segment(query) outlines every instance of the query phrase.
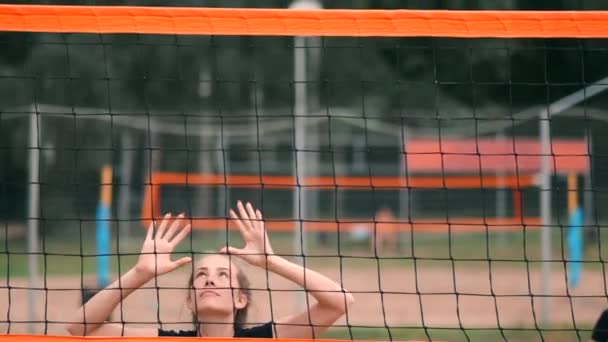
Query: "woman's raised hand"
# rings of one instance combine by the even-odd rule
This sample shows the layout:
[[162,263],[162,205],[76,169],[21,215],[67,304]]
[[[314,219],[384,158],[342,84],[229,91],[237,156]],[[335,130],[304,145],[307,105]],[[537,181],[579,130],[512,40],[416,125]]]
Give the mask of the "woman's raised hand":
[[245,243],[244,248],[226,247],[222,248],[221,252],[231,254],[237,255],[250,264],[260,267],[266,268],[266,256],[274,254],[267,235],[264,225],[262,214],[260,210],[254,209],[250,203],[243,204],[241,201],[237,201],[237,208],[239,215],[231,208],[230,213],[231,219],[235,221],[241,233]]
[[180,214],[173,221],[170,213],[169,213],[164,216],[162,221],[155,231],[156,222],[152,222],[148,228],[147,235],[143,244],[139,259],[135,267],[137,271],[149,277],[159,276],[172,271],[192,261],[190,257],[184,257],[174,261],[171,259],[171,255],[175,248],[191,231],[191,226],[184,221],[184,215]]

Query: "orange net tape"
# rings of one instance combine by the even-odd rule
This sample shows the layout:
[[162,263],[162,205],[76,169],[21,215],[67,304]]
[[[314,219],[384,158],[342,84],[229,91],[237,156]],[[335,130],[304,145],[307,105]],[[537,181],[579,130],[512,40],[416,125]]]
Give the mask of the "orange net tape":
[[258,9],[190,8],[169,7],[72,6],[17,5],[0,5],[0,31],[99,33],[123,33],[201,35],[334,36],[370,36],[397,37],[430,36],[474,38],[481,37],[523,38],[608,38],[608,12],[602,11],[447,11],[425,10],[314,10]]

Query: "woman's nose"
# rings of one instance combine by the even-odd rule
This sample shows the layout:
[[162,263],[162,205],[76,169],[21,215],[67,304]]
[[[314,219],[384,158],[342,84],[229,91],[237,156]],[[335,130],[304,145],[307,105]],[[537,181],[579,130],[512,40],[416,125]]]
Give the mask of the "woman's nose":
[[215,286],[215,283],[213,279],[211,278],[207,278],[205,282],[205,286]]

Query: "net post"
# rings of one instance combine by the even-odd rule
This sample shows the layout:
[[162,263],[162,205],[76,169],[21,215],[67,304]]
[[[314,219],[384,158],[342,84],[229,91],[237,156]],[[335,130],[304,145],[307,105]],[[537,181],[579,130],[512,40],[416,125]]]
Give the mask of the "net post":
[[586,137],[588,149],[588,153],[587,157],[589,166],[587,171],[584,175],[584,187],[583,204],[585,221],[584,222],[585,232],[584,236],[589,239],[588,244],[595,244],[599,239],[599,231],[597,227],[597,223],[595,218],[594,201],[593,178],[592,168],[593,166],[592,154],[593,144],[592,138],[593,136],[592,132],[587,132]]
[[130,187],[133,169],[133,161],[135,158],[134,146],[133,139],[130,132],[126,131],[121,136],[121,152],[120,183],[120,187],[118,196],[117,211],[118,221],[118,235],[121,240],[124,241],[128,240],[131,236],[132,229],[130,227],[130,223],[131,215],[130,211],[131,195]]
[[[294,130],[295,139],[294,143],[295,155],[293,168],[296,179],[295,188],[293,192],[294,218],[294,254],[305,255],[306,249],[306,235],[304,229],[303,214],[305,215],[307,211],[307,202],[306,191],[301,191],[304,184],[305,175],[303,171],[306,164],[306,159],[303,150],[305,148],[306,136],[306,121],[305,116],[308,112],[307,81],[307,37],[303,36],[294,36]],[[289,7],[291,9],[323,9],[319,0],[294,0]],[[304,309],[306,301],[306,294],[299,290],[296,294],[296,307],[301,310]],[[305,262],[299,258],[295,258],[303,263]]]
[[[496,210],[495,217],[499,219],[503,219],[507,217],[507,195],[508,187],[505,180],[505,173],[502,169],[498,169],[496,173],[497,180],[496,193]],[[507,238],[507,231],[501,229],[498,234],[498,242],[500,247],[505,247]],[[497,143],[500,145],[505,142],[505,135],[502,130],[498,132],[495,138]],[[521,219],[521,217],[517,217],[517,219]],[[518,210],[515,207],[514,210]],[[518,189],[514,190],[517,191]]]
[[[294,160],[295,164],[293,169],[296,180],[293,196],[294,229],[293,240],[294,255],[304,255],[306,234],[305,236],[303,217],[306,212],[306,191],[303,191],[305,176],[304,172],[305,158],[303,150],[305,148],[306,122],[304,117],[307,112],[306,71],[306,37],[295,36],[294,39],[294,110],[295,156]],[[299,290],[296,294],[296,304],[299,309],[303,309],[305,305],[305,294]],[[300,257],[296,257],[298,264],[303,262]]]
[[[400,148],[401,146],[399,165],[399,176],[404,185],[399,187],[399,208],[397,221],[403,222],[407,223],[401,227],[411,225],[409,230],[399,229],[399,243],[402,247],[407,245],[410,237],[413,233],[414,229],[413,224],[410,220],[411,211],[410,210],[412,204],[410,196],[411,198],[409,179],[407,169],[407,140],[409,137],[409,133],[403,126],[405,125],[401,121],[401,130],[403,133],[400,138]],[[413,257],[413,249],[411,252]]]
[[[227,184],[227,178],[230,173],[230,162],[229,149],[224,149],[224,146],[229,146],[229,134],[219,134],[216,139],[216,152],[214,158],[213,158],[217,166],[218,170],[222,173],[225,180],[224,184],[218,187],[217,200],[217,208],[219,208],[219,216],[228,215],[228,211],[231,201],[229,194],[230,194],[229,188]],[[217,240],[220,246],[224,247],[229,245],[229,225],[227,222],[226,225],[217,231]]]
[[[213,148],[214,141],[213,137],[207,137],[202,135],[198,137],[199,151],[197,151],[196,156],[199,172],[206,174],[213,174],[213,157],[210,152]],[[194,202],[188,205],[198,208],[201,218],[212,217],[215,215],[212,211],[214,199],[210,189],[207,191],[200,192],[192,199],[188,201]],[[225,246],[227,243],[219,233],[217,239],[221,246]],[[190,187],[191,180],[189,175],[187,173],[186,180],[187,187]]]
[[28,306],[28,332],[31,334],[35,333],[37,295],[36,290],[39,284],[39,269],[38,264],[39,242],[39,223],[40,207],[39,203],[40,199],[40,175],[39,171],[40,157],[40,148],[39,144],[40,140],[40,133],[38,119],[38,115],[35,104],[30,108],[29,133],[29,181],[28,216],[28,273],[29,277]]
[[583,251],[582,229],[584,217],[579,201],[578,175],[574,173],[570,173],[567,178],[568,206],[569,226],[567,231],[568,255],[567,266],[568,278],[568,285],[573,289],[577,288],[580,282],[582,265],[581,263]]
[[103,165],[101,172],[101,185],[100,198],[97,209],[96,221],[97,221],[96,235],[97,251],[98,254],[97,259],[98,270],[97,268],[98,280],[98,285],[100,289],[105,287],[109,284],[110,274],[110,227],[109,222],[111,215],[112,183],[113,171],[109,165]]
[[550,293],[551,275],[551,265],[550,261],[551,257],[551,182],[550,169],[551,157],[550,126],[550,117],[549,108],[541,109],[539,118],[541,147],[541,170],[540,174],[541,178],[540,186],[541,190],[541,220],[542,218],[541,249],[542,266],[541,277],[541,324],[548,324],[550,320],[550,298],[548,297]]

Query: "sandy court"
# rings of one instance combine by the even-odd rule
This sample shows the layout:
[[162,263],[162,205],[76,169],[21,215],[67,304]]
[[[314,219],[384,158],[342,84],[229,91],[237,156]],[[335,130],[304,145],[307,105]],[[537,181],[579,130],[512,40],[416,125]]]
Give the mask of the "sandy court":
[[[540,270],[531,270],[529,278],[525,268],[493,267],[491,274],[486,264],[481,262],[474,267],[439,268],[432,265],[402,268],[393,266],[379,268],[343,267],[341,277],[339,267],[316,268],[335,279],[342,279],[344,286],[355,293],[356,303],[339,323],[353,326],[432,327],[474,328],[478,327],[533,328],[541,313],[540,297],[531,297],[541,293]],[[185,305],[185,285],[188,275],[184,269],[158,279],[159,287],[179,287],[183,289],[155,289],[153,283],[147,284],[151,288],[137,291],[125,301],[122,311],[123,321],[155,325],[160,320],[165,328],[188,328],[189,315]],[[600,272],[585,271],[579,288],[568,293],[563,272],[554,268],[550,304],[552,323],[565,327],[577,325],[588,327],[593,324],[602,310],[608,306],[605,275]],[[37,291],[37,320],[49,322],[36,324],[36,333],[65,334],[61,324],[76,307],[79,300],[80,277],[50,277],[46,283],[47,290]],[[260,290],[254,291],[254,304],[249,321],[260,322],[291,313],[301,305],[290,283],[275,276],[267,277],[264,271],[245,268],[253,287]],[[10,321],[10,333],[27,333],[27,278],[10,278],[10,284],[3,278],[0,284],[0,321]],[[0,333],[9,332],[9,324],[0,322]],[[120,309],[116,310],[113,319],[120,319]],[[271,297],[267,291],[269,287],[274,290]]]

